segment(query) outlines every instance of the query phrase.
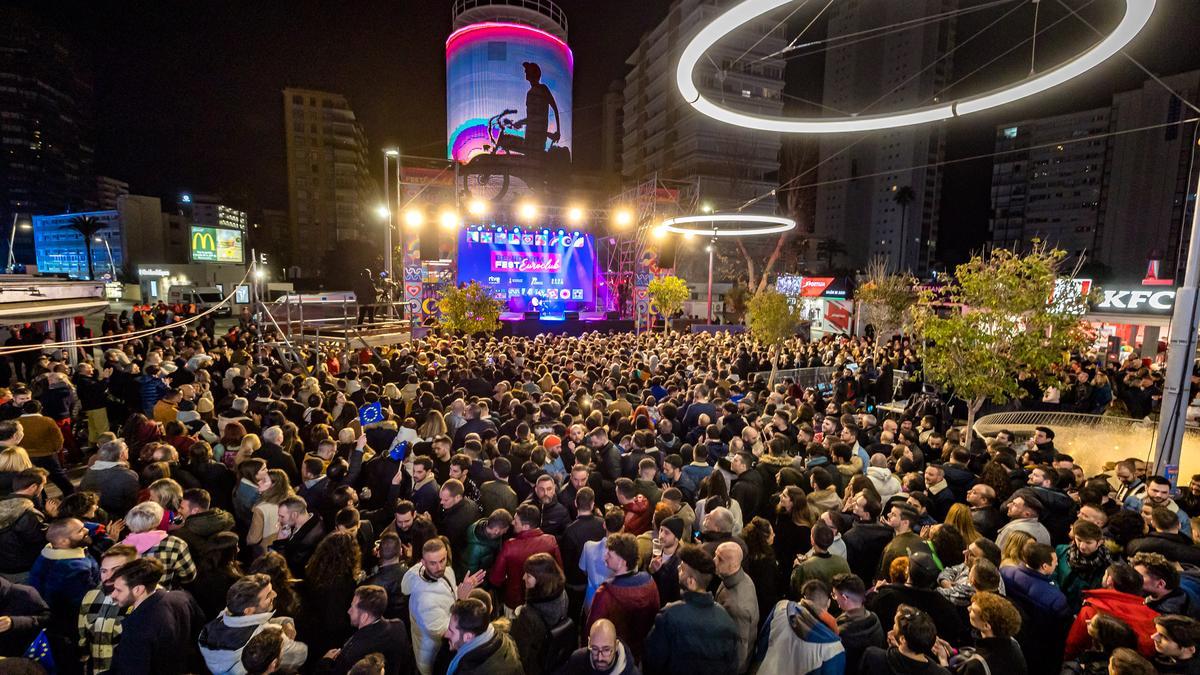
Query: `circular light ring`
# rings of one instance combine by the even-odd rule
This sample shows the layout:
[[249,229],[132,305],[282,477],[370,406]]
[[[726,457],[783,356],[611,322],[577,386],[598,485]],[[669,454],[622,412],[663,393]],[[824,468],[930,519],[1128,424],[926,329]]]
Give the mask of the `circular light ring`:
[[794,0],[746,0],[726,11],[701,30],[683,50],[676,72],[676,85],[686,101],[702,114],[736,126],[765,131],[791,133],[839,133],[881,130],[944,120],[999,107],[1046,91],[1087,72],[1120,51],[1146,26],[1157,0],[1124,0],[1125,10],[1120,22],[1113,31],[1092,48],[1075,58],[1038,76],[1013,85],[970,97],[896,113],[855,116],[804,118],[753,115],[725,108],[704,97],[693,82],[692,72],[709,48],[741,26]]
[[[795,228],[796,222],[792,219],[779,216],[732,214],[715,214],[711,215],[677,217],[665,220],[660,226],[666,231],[686,235],[693,234],[718,237],[735,237],[771,234],[785,232]],[[717,223],[749,223],[766,224],[762,227],[724,229],[718,228]],[[712,224],[710,228],[690,227],[685,226],[694,223]]]

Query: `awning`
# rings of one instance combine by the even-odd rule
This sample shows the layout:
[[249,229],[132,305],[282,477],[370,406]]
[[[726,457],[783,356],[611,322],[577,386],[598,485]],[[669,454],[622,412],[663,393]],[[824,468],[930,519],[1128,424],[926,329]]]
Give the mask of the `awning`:
[[100,298],[69,298],[39,301],[4,303],[0,303],[0,324],[15,324],[46,321],[84,316],[107,310],[110,306],[107,300]]

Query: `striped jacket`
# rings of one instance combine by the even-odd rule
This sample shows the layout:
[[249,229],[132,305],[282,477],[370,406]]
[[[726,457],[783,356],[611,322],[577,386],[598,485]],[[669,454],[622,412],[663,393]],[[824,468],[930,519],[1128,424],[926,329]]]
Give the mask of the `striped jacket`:
[[79,647],[91,655],[92,672],[101,672],[110,669],[114,648],[120,637],[122,620],[124,614],[114,600],[104,592],[101,586],[88,591],[84,596],[78,618]]

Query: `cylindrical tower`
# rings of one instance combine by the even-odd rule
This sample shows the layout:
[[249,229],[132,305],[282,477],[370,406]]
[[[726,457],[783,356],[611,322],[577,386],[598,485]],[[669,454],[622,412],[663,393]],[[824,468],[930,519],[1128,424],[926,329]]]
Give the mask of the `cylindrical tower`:
[[489,118],[506,110],[517,110],[512,119],[538,120],[539,112],[527,112],[527,95],[534,108],[544,108],[545,94],[532,88],[524,64],[535,63],[540,71],[540,83],[545,85],[557,105],[561,118],[556,123],[553,111],[549,112],[548,131],[552,133],[557,128],[560,134],[559,145],[571,147],[573,55],[567,43],[567,22],[562,10],[548,0],[456,0],[454,7],[454,31],[446,41],[448,157],[463,162],[482,151],[488,142],[487,125]]

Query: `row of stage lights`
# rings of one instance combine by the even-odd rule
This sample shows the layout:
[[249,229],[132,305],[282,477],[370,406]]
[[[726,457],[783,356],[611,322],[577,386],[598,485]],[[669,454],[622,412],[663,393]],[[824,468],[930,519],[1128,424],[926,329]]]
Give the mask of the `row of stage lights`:
[[[515,214],[518,220],[531,224],[543,215],[543,207],[532,201],[522,201],[515,207]],[[401,220],[406,227],[416,229],[424,226],[427,220],[427,210],[422,207],[408,207],[401,213]],[[437,222],[446,229],[455,229],[463,225],[463,217],[456,208],[446,207],[437,212]],[[583,225],[588,218],[588,210],[581,206],[570,206],[562,209],[556,208],[547,209],[561,212],[568,224],[577,226]],[[633,211],[627,208],[617,208],[610,211],[612,223],[619,228],[626,228],[633,224],[635,219]],[[478,199],[467,202],[466,212],[473,218],[482,218],[491,214],[491,207],[488,202]],[[387,206],[379,205],[376,209],[376,213],[382,220],[388,220],[391,214]]]

